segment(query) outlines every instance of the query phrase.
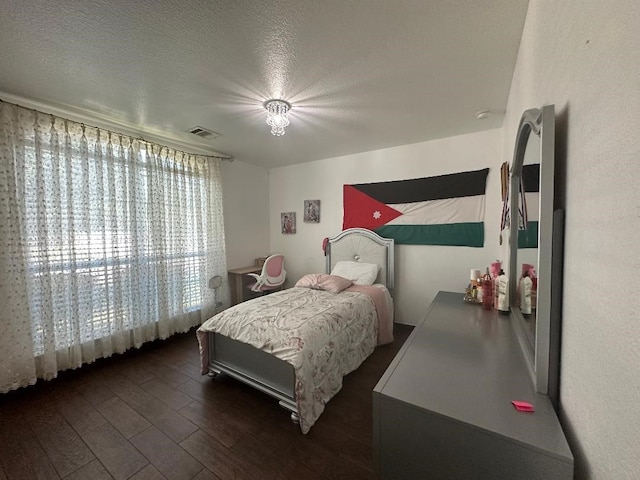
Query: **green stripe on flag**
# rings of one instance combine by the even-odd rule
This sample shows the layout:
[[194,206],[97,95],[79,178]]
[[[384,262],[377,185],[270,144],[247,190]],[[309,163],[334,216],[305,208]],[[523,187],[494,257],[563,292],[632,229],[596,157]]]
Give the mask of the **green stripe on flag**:
[[538,221],[529,221],[527,224],[527,230],[518,230],[518,249],[531,248],[538,248]]
[[393,238],[397,244],[430,245],[459,246],[483,247],[484,241],[484,226],[483,222],[475,222],[473,223],[439,224],[431,225],[395,225],[389,224],[376,228],[374,231],[383,237],[389,238]]

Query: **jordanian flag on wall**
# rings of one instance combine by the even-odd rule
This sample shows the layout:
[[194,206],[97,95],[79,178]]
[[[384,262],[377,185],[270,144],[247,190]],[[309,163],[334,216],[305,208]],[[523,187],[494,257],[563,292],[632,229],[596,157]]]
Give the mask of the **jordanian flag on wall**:
[[[520,196],[521,200],[520,203],[518,239],[518,248],[538,248],[539,199],[539,190],[540,164],[529,164],[522,167],[522,180]],[[524,196],[524,208],[522,200]]]
[[394,238],[397,243],[408,244],[461,246],[482,247],[484,242],[484,218],[486,181],[489,169],[480,170],[439,176],[397,181],[349,185],[344,185],[343,194],[344,210],[343,229],[359,227],[372,230],[384,237]]

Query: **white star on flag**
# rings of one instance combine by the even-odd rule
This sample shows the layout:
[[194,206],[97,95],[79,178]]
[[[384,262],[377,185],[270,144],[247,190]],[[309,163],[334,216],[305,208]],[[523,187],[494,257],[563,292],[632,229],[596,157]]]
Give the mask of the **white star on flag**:
[[380,219],[381,215],[380,211],[377,210],[373,212],[373,218],[377,220]]

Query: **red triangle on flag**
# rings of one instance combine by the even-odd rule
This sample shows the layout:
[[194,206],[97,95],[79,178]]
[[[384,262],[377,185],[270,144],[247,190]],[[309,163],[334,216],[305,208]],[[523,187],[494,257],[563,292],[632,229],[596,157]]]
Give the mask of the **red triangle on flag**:
[[349,228],[364,228],[372,230],[381,226],[402,215],[402,213],[390,207],[363,193],[356,188],[350,185],[343,185],[343,230]]

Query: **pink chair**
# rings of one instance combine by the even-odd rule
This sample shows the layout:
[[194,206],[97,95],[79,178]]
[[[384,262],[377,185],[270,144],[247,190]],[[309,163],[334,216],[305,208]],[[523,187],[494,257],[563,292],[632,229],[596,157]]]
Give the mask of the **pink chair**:
[[284,268],[284,255],[280,254],[275,254],[268,257],[265,261],[260,275],[253,273],[246,274],[256,279],[256,281],[247,286],[252,292],[261,293],[267,293],[267,292],[282,288],[283,285],[286,279],[286,271]]

